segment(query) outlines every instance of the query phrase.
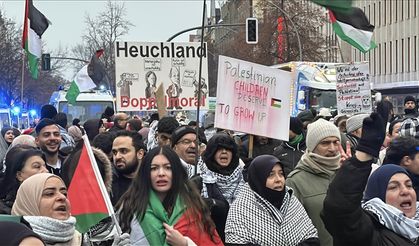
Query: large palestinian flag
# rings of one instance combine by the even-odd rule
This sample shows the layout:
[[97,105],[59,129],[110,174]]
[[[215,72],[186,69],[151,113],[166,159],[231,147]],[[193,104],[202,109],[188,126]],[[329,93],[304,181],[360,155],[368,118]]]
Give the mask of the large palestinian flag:
[[351,12],[348,14],[344,14],[339,12],[335,12],[329,9],[329,14],[333,28],[337,35],[343,40],[347,42],[362,52],[365,53],[377,46],[372,40],[374,26],[370,24],[368,19],[365,14],[361,9],[353,7]]
[[313,2],[326,8],[331,10],[335,12],[348,13],[351,11],[352,5],[352,1],[354,0],[310,0]]
[[32,0],[26,0],[25,5],[25,16],[23,28],[23,33],[22,46],[25,50],[27,55],[28,61],[29,70],[32,78],[37,79],[38,77],[38,60],[40,59],[42,51],[42,47],[41,36],[45,32],[49,25],[49,21],[39,10],[34,7]]
[[91,60],[89,64],[84,66],[76,75],[71,84],[66,94],[67,101],[71,104],[75,104],[77,98],[80,93],[86,91],[96,88],[97,86],[102,80],[105,76],[105,72],[104,68],[99,61],[99,57],[103,54],[103,50],[98,50]]
[[111,216],[114,212],[107,192],[98,168],[86,134],[83,138],[84,143],[80,157],[72,178],[68,187],[68,196],[71,206],[71,215],[77,218],[76,229],[81,233],[85,233],[94,225],[106,217]]

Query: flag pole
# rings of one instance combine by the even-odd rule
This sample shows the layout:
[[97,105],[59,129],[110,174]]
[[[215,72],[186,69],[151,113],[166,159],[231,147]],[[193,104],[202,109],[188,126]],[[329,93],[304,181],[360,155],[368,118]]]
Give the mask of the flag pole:
[[25,71],[24,73],[25,67],[25,60],[26,56],[25,55],[25,51],[23,51],[22,54],[22,61],[21,82],[21,96],[20,94],[21,105],[22,111],[23,109],[23,99],[24,77]]
[[99,171],[96,160],[93,153],[89,140],[86,134],[82,136],[89,158],[92,164],[92,167],[99,185],[99,187],[101,191],[103,197],[108,211],[108,213],[114,223],[115,226],[118,234],[120,235],[123,234],[118,221],[116,218],[114,210],[105,185],[103,179],[98,177],[101,177],[100,171]]

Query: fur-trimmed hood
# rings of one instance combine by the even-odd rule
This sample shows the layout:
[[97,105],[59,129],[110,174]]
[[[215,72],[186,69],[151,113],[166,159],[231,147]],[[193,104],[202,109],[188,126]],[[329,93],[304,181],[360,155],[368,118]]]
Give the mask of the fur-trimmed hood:
[[[92,147],[93,152],[96,159],[97,160],[98,160],[103,163],[102,164],[104,173],[101,172],[107,191],[110,193],[112,189],[112,177],[113,179],[112,170],[112,164],[104,152],[98,148]],[[99,162],[98,165],[100,165]]]

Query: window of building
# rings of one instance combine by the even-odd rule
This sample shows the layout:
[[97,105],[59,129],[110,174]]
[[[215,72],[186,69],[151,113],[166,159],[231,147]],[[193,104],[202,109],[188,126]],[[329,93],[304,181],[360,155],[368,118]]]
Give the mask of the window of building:
[[[411,9],[410,6],[412,1],[407,1],[406,5],[407,3],[407,12],[406,10],[407,15],[407,19],[411,18],[410,17],[410,13]],[[416,0],[412,0],[414,1]]]
[[382,60],[381,58],[382,54],[382,50],[381,45],[382,47],[381,42],[378,46],[379,49],[378,54],[378,66],[379,64],[378,69],[380,75],[382,74],[381,71],[382,73],[382,68],[380,67],[382,67],[381,63],[382,65]]
[[396,74],[399,70],[399,61],[398,63],[399,59],[399,42],[400,41],[396,40],[396,46],[394,47],[395,49],[393,50],[397,52],[396,53],[394,57],[394,59],[396,62],[396,67],[395,65],[396,70],[395,72]]
[[403,14],[404,10],[404,3],[407,1],[400,1],[400,11],[401,9],[400,14],[400,20],[403,20],[404,18],[404,12]]
[[395,16],[394,21],[397,22],[398,18],[398,3],[400,2],[396,1],[391,1],[394,2],[395,12],[394,10]]
[[411,64],[411,40],[409,36],[407,39],[407,63],[406,72],[410,72],[411,66],[410,68]]
[[375,50],[377,49],[373,49],[373,59],[372,64],[373,64],[372,69],[372,73],[375,77],[376,73],[376,54]]
[[387,44],[385,41],[384,46],[384,74],[387,74]]
[[389,44],[389,56],[390,70],[390,74],[392,74],[393,70],[393,66],[392,68],[393,64],[392,59],[393,59],[392,52],[392,41],[390,41]]
[[417,53],[418,53],[417,47],[418,45],[417,40],[417,36],[414,36],[413,50],[414,60],[414,71],[417,71],[417,58],[418,60],[417,55],[418,57]]
[[417,15],[417,1],[413,0],[413,17],[416,17]]
[[404,53],[404,39],[401,39],[401,71],[403,74],[404,70],[404,56],[405,58]]
[[[382,11],[381,7],[382,9],[381,0],[378,5],[378,26],[382,25],[381,24],[381,12]],[[374,10],[375,12],[375,7]]]

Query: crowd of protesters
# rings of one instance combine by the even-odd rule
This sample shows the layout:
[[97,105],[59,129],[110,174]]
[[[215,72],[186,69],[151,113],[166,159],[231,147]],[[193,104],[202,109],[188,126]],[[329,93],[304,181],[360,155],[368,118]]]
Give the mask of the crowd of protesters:
[[[419,207],[417,192],[419,188],[419,117],[415,97],[407,96],[404,101],[405,114],[394,115],[391,103],[386,100],[378,102],[372,114],[340,115],[332,116],[328,110],[307,110],[290,119],[289,140],[285,142],[256,135],[253,148],[248,147],[249,139],[230,130],[196,126],[196,122],[167,115],[161,118],[154,114],[146,120],[107,108],[99,119],[90,119],[82,123],[75,118],[69,127],[66,114],[47,104],[42,107],[40,120],[35,127],[21,132],[17,129],[8,127],[1,129],[0,150],[0,242],[12,245],[27,243],[34,245],[284,245],[415,245],[419,242]],[[117,222],[109,217],[102,220],[86,233],[80,233],[76,228],[76,218],[71,215],[71,204],[67,197],[67,191],[75,172],[84,144],[83,134],[88,138],[102,178],[116,214]]]

